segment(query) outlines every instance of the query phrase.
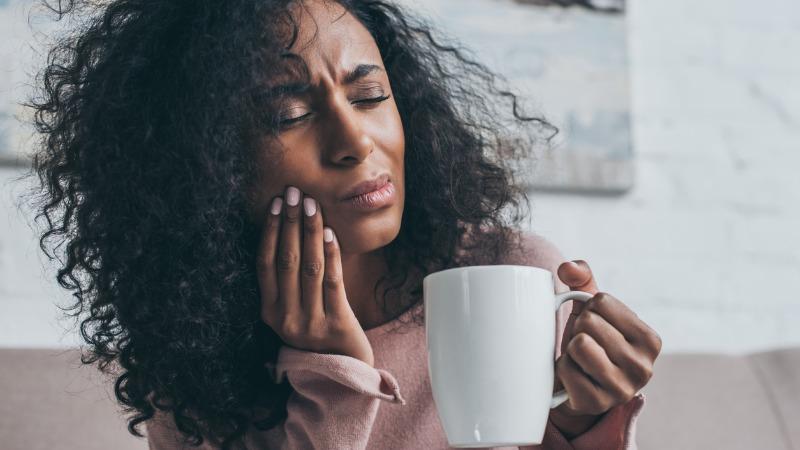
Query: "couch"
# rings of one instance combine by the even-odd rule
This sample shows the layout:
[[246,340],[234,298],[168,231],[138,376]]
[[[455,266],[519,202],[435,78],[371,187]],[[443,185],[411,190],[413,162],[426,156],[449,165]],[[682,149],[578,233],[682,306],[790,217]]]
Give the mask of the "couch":
[[[648,400],[638,422],[637,441],[641,450],[655,449],[800,450],[800,347],[744,355],[696,354],[664,354],[656,362],[655,375],[643,392]],[[112,395],[111,387],[94,368],[81,366],[76,349],[0,349],[0,450],[143,450],[147,448],[145,439],[135,438],[126,431],[126,424]]]

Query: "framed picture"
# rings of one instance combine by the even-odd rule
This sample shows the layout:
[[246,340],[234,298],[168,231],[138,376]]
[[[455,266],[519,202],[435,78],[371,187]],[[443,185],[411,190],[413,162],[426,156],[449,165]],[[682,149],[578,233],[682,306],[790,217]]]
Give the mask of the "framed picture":
[[540,115],[560,129],[550,145],[536,149],[528,167],[520,168],[523,181],[532,189],[555,191],[621,193],[632,187],[634,181],[633,150],[631,139],[627,37],[624,0],[403,0],[450,37],[458,39],[482,62],[507,79],[511,87],[524,96],[528,114]]

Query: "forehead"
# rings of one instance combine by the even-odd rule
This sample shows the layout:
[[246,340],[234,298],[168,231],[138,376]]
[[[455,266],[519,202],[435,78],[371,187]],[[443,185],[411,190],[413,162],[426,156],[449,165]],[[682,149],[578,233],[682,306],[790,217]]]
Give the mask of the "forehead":
[[382,66],[380,51],[370,33],[354,16],[338,3],[327,0],[308,0],[297,4],[291,12],[298,26],[298,36],[289,51],[302,57],[309,68],[312,81],[324,76],[340,81],[339,77],[347,70],[360,63],[370,63]]

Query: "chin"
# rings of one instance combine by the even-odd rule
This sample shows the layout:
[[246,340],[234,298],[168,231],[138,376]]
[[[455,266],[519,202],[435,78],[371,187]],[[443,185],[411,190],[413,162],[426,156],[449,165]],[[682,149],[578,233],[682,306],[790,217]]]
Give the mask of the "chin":
[[363,220],[353,221],[343,226],[334,229],[338,238],[342,253],[368,253],[381,249],[392,242],[399,235],[402,217],[402,208],[391,208],[394,210],[385,212],[381,217],[367,218]]

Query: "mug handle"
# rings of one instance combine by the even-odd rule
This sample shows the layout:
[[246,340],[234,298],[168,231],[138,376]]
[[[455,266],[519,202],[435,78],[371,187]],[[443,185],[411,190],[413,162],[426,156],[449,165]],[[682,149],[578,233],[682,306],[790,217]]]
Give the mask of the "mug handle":
[[[582,291],[570,291],[568,292],[562,293],[555,296],[555,310],[557,311],[562,304],[569,300],[586,301],[593,297],[593,295]],[[552,398],[550,407],[551,409],[556,407],[568,400],[568,395],[565,389],[555,393]]]

